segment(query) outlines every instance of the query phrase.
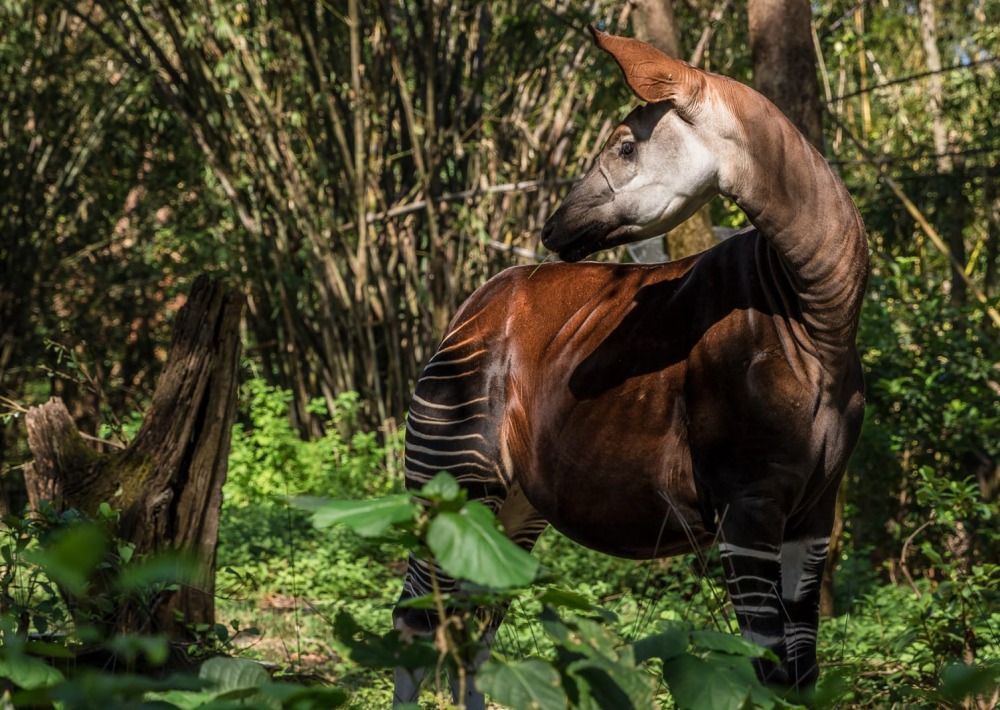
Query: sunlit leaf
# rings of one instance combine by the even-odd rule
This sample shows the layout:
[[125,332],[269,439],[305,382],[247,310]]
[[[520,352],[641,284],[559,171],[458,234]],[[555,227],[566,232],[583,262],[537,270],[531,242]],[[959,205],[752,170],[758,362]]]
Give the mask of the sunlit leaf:
[[467,503],[458,513],[441,513],[432,520],[428,530],[427,543],[439,564],[450,574],[458,578],[466,579],[483,586],[502,588],[527,585],[534,579],[538,569],[538,562],[522,549],[512,542],[497,529],[494,516],[486,506],[477,501]]
[[339,523],[344,524],[362,536],[373,537],[381,535],[392,525],[413,520],[417,509],[409,494],[400,494],[393,496],[370,500],[349,501],[341,500],[330,501],[317,510],[312,518],[316,527],[323,528]]
[[476,678],[477,688],[489,696],[496,703],[520,710],[565,710],[568,702],[559,673],[550,663],[539,659],[528,659],[511,663],[487,662],[481,667]]
[[15,686],[29,690],[50,687],[63,680],[64,676],[61,672],[39,659],[24,655],[11,653],[0,656],[0,677],[10,680]]
[[716,708],[741,708],[745,706],[750,696],[753,683],[749,682],[744,673],[714,659],[707,660],[688,654],[682,654],[664,662],[663,667],[663,676],[678,708],[685,710],[712,710]]
[[436,475],[422,487],[418,493],[420,497],[431,500],[437,500],[451,502],[459,499],[462,493],[461,489],[454,477],[444,472],[441,472]]

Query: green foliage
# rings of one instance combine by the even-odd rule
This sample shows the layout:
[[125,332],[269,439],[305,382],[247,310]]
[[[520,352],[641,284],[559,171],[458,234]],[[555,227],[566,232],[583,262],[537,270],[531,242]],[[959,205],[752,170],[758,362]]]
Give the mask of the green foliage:
[[568,700],[558,671],[551,664],[539,659],[533,658],[528,660],[500,663],[491,661],[484,664],[477,676],[477,686],[496,702],[513,708],[533,708],[539,710],[565,710]]
[[[258,606],[309,599],[312,606],[332,619],[343,604],[367,620],[377,618],[376,603],[397,580],[397,575],[383,564],[387,555],[381,542],[361,542],[344,527],[321,534],[310,522],[309,514],[298,507],[289,507],[288,501],[313,511],[319,496],[341,495],[360,496],[383,495],[403,488],[401,479],[393,471],[400,443],[394,434],[383,445],[375,434],[358,429],[359,402],[355,394],[339,396],[331,413],[322,401],[314,401],[312,410],[329,423],[323,437],[305,441],[289,422],[288,395],[255,378],[244,385],[238,423],[233,429],[233,442],[220,526],[218,554],[219,585],[233,602],[222,601],[220,614],[260,631]],[[379,526],[381,511],[369,519]],[[287,621],[276,617],[275,622],[282,627]]]
[[[538,618],[552,645],[554,656],[503,661],[497,656],[485,664],[479,677],[480,687],[497,701],[515,707],[566,708],[651,707],[656,683],[642,663],[656,657],[662,664],[662,672],[678,706],[697,710],[750,704],[775,708],[783,703],[758,682],[750,661],[766,651],[742,639],[674,623],[658,634],[628,645],[611,624],[616,618],[575,593],[547,588],[536,593],[535,600],[544,604]],[[409,603],[453,610],[459,620],[447,623],[435,640],[439,656],[454,665],[474,656],[480,640],[475,630],[475,607],[485,605],[507,605],[517,597],[517,589],[530,583],[538,574],[537,562],[501,534],[490,510],[476,501],[465,501],[465,493],[447,473],[439,473],[408,501],[398,496],[380,501],[336,501],[316,510],[316,519],[324,526],[337,521],[366,536],[383,536],[393,527],[416,555],[428,551],[449,575],[474,583],[456,593],[443,595],[436,590],[430,599],[416,599]],[[337,636],[355,662],[377,666],[421,664],[429,667],[436,654],[423,641],[413,642],[410,657],[395,630],[382,638],[365,630],[343,614],[337,621]],[[389,512],[377,526],[371,522],[381,511]],[[552,604],[573,610],[559,614]]]
[[380,536],[392,526],[414,520],[417,512],[408,493],[386,498],[360,501],[330,501],[324,504],[314,513],[313,520],[315,525],[320,528],[325,528],[338,523],[345,524],[360,535],[368,537]]
[[743,707],[750,706],[767,708],[791,706],[758,682],[750,659],[767,656],[774,660],[778,660],[764,649],[740,637],[709,630],[694,630],[689,624],[670,622],[658,634],[636,642],[636,653],[642,658],[658,657],[662,662],[662,673],[677,706],[681,708]]
[[167,707],[194,708],[250,707],[271,710],[304,710],[339,707],[347,701],[347,693],[339,689],[318,687],[309,687],[293,684],[272,682],[270,674],[258,663],[249,659],[220,657],[207,660],[201,666],[198,673],[199,684],[205,690],[170,690],[166,692],[146,693],[144,700],[166,703]]
[[[596,20],[624,33],[615,4],[459,3],[448,20],[413,3],[364,4],[354,25],[336,5],[213,1],[183,8],[173,2],[97,3],[88,28],[64,2],[0,2],[0,67],[6,110],[0,133],[0,260],[8,277],[0,287],[0,397],[30,404],[61,393],[85,413],[82,428],[127,439],[139,419],[110,415],[143,407],[173,316],[193,273],[232,274],[253,298],[246,329],[258,372],[243,392],[220,536],[220,586],[241,598],[221,604],[243,630],[255,627],[269,600],[309,600],[308,614],[271,609],[268,624],[319,641],[342,609],[370,626],[387,625],[385,605],[399,588],[398,549],[338,527],[317,533],[306,514],[278,501],[288,496],[378,497],[402,491],[396,436],[357,425],[401,413],[417,370],[461,296],[515,258],[495,245],[535,248],[540,224],[566,186],[548,184],[439,202],[436,210],[386,211],[487,186],[578,174],[599,144],[604,117],[620,118],[632,100],[607,59],[585,50],[584,24]],[[1000,431],[997,336],[977,298],[953,299],[960,284],[949,263],[856,152],[847,134],[859,136],[947,240],[965,272],[997,306],[996,112],[1000,91],[994,56],[1000,43],[999,2],[936,3],[943,63],[963,67],[940,74],[952,170],[943,170],[934,146],[926,70],[913,4],[837,1],[811,5],[832,99],[827,145],[869,225],[874,270],[860,334],[869,389],[865,431],[848,475],[844,549],[837,569],[838,617],[822,626],[823,696],[842,705],[945,704],[990,696],[998,656],[996,468]],[[94,532],[43,532],[48,522],[7,516],[0,540],[0,604],[13,648],[31,633],[65,632],[78,619],[171,583],[153,559],[132,586],[101,583],[145,568],[126,545],[111,542],[99,576],[87,572]],[[549,530],[535,548],[549,575],[579,593],[574,609],[585,615],[591,602],[615,608],[624,640],[644,636],[659,621],[684,620],[702,628],[731,621],[717,575],[689,557],[643,565],[599,555]],[[518,596],[500,633],[512,658],[556,653],[556,642],[540,624],[542,609],[570,596]],[[745,2],[734,2],[712,30],[704,66],[750,82]],[[0,465],[5,499],[17,496],[18,465],[28,457],[20,416],[0,415]],[[2,661],[26,682],[54,649],[22,644],[22,656]],[[698,3],[675,3],[688,55],[706,20]],[[337,678],[377,686],[351,660],[331,659]],[[365,399],[342,396],[332,408],[309,398],[347,387],[363,389]],[[353,31],[361,42],[358,82],[346,49]],[[718,223],[743,220],[732,204],[714,205]],[[69,610],[53,578],[86,597]],[[552,675],[530,659],[514,675]],[[283,641],[253,649],[260,656],[286,653]],[[450,510],[453,533],[468,520]],[[329,421],[324,438],[303,438]],[[141,698],[139,686],[117,698]],[[295,388],[295,397],[264,382]]]
[[292,427],[289,417],[291,394],[269,385],[261,378],[252,378],[242,387],[240,422],[234,427],[226,489],[226,505],[239,507],[284,496],[312,495],[316,496],[381,495],[401,486],[401,482],[386,475],[385,459],[399,443],[394,437],[380,445],[376,432],[358,431],[359,401],[356,393],[345,393],[337,397],[330,412],[323,400],[314,400],[310,410],[325,421],[325,435],[307,441]]
[[[876,678],[868,677],[854,689],[879,687],[893,699],[920,697],[930,702],[946,683],[944,671],[958,659],[983,672],[1000,656],[998,570],[993,562],[1000,554],[1000,526],[995,503],[987,500],[990,461],[999,460],[1000,402],[995,364],[1000,358],[1000,347],[993,332],[982,330],[983,314],[977,307],[955,308],[937,280],[922,272],[919,258],[885,260],[874,275],[868,307],[864,310],[861,335],[868,388],[866,421],[861,443],[848,473],[846,527],[849,543],[859,550],[868,549],[908,591],[877,587],[867,592],[858,608],[877,613],[873,637],[854,640],[857,656],[882,660],[888,670]],[[890,597],[897,606],[888,609],[879,600]]]
[[500,588],[524,586],[537,576],[538,562],[526,552],[514,544],[500,532],[492,513],[485,505],[476,501],[467,502],[458,512],[441,512],[431,520],[427,533],[427,544],[436,559],[449,573],[480,585]]
[[502,534],[491,511],[479,501],[466,501],[464,492],[450,475],[441,472],[415,494],[427,504],[419,505],[407,494],[378,500],[332,501],[318,508],[314,515],[315,525],[323,527],[340,522],[361,535],[371,537],[381,536],[390,527],[407,534],[424,545],[447,573],[453,577],[468,580],[481,586],[501,589],[524,586],[533,581],[538,571],[538,562]]
[[152,557],[136,557],[133,544],[112,537],[111,531],[118,521],[119,513],[103,502],[94,519],[87,519],[72,509],[60,513],[45,503],[38,512],[4,516],[0,534],[0,553],[4,562],[0,576],[0,617],[8,620],[14,633],[23,639],[32,631],[45,635],[72,628],[79,636],[107,640],[118,616],[139,609],[149,609],[158,595],[189,578],[193,569],[185,554],[168,554]]
[[[118,520],[118,514],[104,503],[95,522],[87,520],[74,511],[57,514],[50,507],[42,508],[41,515],[5,516],[2,531],[3,574],[0,578],[0,679],[11,694],[5,697],[6,707],[32,707],[54,705],[67,709],[100,707],[222,708],[237,700],[240,707],[299,710],[339,707],[348,697],[343,690],[275,682],[259,663],[245,659],[211,658],[202,663],[198,675],[156,673],[170,658],[168,642],[161,636],[108,635],[102,625],[107,614],[137,596],[150,600],[186,577],[189,570],[182,556],[164,555],[140,558],[133,555],[134,547],[110,536],[109,527]],[[109,659],[108,669],[121,663],[127,672],[91,668],[77,659],[96,655]],[[148,671],[142,675],[130,671],[140,666]],[[51,634],[57,624],[65,633]]]

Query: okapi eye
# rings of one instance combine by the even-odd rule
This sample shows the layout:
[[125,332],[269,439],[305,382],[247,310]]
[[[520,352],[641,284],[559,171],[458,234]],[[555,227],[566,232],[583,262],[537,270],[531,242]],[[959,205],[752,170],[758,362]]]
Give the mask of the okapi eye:
[[634,154],[635,150],[635,146],[634,142],[630,141],[623,141],[619,149],[621,157],[629,157]]

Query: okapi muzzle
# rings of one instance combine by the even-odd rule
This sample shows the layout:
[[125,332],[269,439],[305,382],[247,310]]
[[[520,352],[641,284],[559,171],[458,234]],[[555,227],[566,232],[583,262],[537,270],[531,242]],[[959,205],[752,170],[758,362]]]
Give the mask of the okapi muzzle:
[[[869,257],[863,225],[850,195],[822,157],[771,103],[747,86],[673,60],[643,42],[594,32],[596,43],[615,59],[632,91],[645,102],[616,127],[588,171],[545,225],[542,242],[567,262],[579,261],[595,251],[667,231],[720,192],[738,203],[753,226],[699,255],[666,264],[556,263],[509,269],[489,280],[462,305],[416,385],[406,427],[405,472],[408,488],[417,489],[441,470],[451,473],[471,498],[491,507],[511,539],[529,551],[548,524],[592,549],[632,559],[662,558],[718,545],[733,613],[743,636],[773,652],[754,666],[761,680],[808,693],[818,675],[816,647],[820,585],[834,517],[837,489],[859,435],[864,405],[862,370],[855,343]],[[400,601],[461,587],[431,561],[410,557]],[[439,620],[425,610],[401,603],[392,616],[403,636],[433,635]],[[396,671],[395,701],[415,702],[423,672]],[[483,708],[485,700],[471,679],[465,707]],[[504,615],[497,609],[485,638],[491,638]]]

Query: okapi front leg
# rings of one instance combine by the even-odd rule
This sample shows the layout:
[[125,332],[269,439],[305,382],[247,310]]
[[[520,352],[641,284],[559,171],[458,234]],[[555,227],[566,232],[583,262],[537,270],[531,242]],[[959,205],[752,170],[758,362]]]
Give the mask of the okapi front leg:
[[[771,651],[782,661],[786,656],[785,619],[781,596],[781,568],[780,547],[783,528],[782,516],[774,512],[778,507],[773,501],[748,506],[742,503],[740,509],[730,508],[723,520],[719,548],[731,602],[743,637]],[[766,683],[784,686],[788,683],[788,677],[783,665],[764,658],[753,660],[759,678]]]
[[815,684],[818,674],[816,647],[819,618],[819,607],[821,584],[826,557],[830,541],[830,537],[809,537],[783,543],[781,550],[782,576],[782,602],[786,613],[785,632],[787,656],[785,666],[789,676],[789,685],[799,690],[811,688]]

